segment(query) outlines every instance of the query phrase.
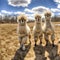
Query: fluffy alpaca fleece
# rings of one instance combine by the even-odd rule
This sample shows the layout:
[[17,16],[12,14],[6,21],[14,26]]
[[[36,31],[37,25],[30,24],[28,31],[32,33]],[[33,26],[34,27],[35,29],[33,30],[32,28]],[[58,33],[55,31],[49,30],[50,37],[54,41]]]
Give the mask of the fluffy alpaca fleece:
[[21,15],[17,17],[18,26],[17,29],[18,36],[20,43],[22,49],[25,50],[25,43],[27,40],[29,36],[29,41],[31,44],[30,37],[30,30],[29,25],[28,27],[26,20],[27,22],[27,17],[25,15]]
[[48,44],[49,36],[50,35],[51,36],[52,44],[54,45],[55,36],[54,33],[55,35],[54,27],[51,21],[51,13],[52,12],[49,11],[45,12],[45,22],[43,27],[42,28],[44,33],[44,37],[46,41],[46,46]]
[[35,47],[38,39],[39,37],[40,40],[40,44],[42,44],[42,27],[41,29],[42,25],[42,22],[41,15],[37,14],[35,16],[35,24],[33,28],[33,32],[35,44]]

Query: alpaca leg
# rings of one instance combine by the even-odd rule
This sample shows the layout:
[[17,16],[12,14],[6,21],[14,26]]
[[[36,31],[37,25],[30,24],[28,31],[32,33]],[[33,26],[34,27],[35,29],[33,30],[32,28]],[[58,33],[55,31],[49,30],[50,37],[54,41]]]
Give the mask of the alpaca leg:
[[22,50],[25,50],[26,49],[25,44],[27,40],[27,36],[26,36],[24,37],[23,37],[22,41],[23,45],[22,46]]
[[31,35],[29,35],[29,42],[31,45]]
[[42,37],[40,37],[40,44],[42,44]]
[[22,49],[23,46],[22,37],[18,36],[20,37],[18,37],[20,45],[20,49]]
[[54,47],[55,35],[54,34],[51,35],[52,44]]
[[42,35],[38,37],[40,38],[40,43],[42,46],[42,41],[43,35]]
[[49,36],[46,34],[44,34],[44,36],[46,43],[46,47],[49,43]]
[[35,45],[36,46],[37,41],[38,37],[36,36],[34,37]]

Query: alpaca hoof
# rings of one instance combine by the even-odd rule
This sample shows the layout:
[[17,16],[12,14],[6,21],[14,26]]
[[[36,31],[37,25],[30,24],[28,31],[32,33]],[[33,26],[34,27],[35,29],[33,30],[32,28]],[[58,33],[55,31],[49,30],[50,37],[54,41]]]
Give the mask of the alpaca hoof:
[[26,49],[25,46],[21,46],[23,47],[19,48],[23,51],[27,50]]
[[24,45],[22,48],[22,49],[24,52],[26,48],[25,47]]

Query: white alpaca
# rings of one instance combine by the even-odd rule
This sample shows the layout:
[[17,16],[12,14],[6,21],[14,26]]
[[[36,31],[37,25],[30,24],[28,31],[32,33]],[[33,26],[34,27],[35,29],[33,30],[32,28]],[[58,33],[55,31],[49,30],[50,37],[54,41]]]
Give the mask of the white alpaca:
[[35,19],[35,24],[33,28],[33,32],[35,44],[35,47],[38,39],[39,37],[40,40],[40,44],[42,44],[42,27],[41,29],[42,21],[41,16],[38,14],[36,14]]
[[30,29],[28,25],[27,24],[27,20],[26,22],[27,18],[26,16],[22,14],[23,15],[18,16],[17,18],[18,26],[17,31],[20,43],[22,51],[23,50],[25,50],[25,43],[27,40],[29,36],[29,41],[31,44],[30,37]]
[[43,27],[42,28],[44,33],[44,37],[46,41],[46,46],[48,44],[49,36],[50,34],[51,38],[53,47],[54,45],[55,36],[54,33],[55,35],[54,27],[51,21],[51,13],[52,12],[49,11],[45,12],[45,22]]

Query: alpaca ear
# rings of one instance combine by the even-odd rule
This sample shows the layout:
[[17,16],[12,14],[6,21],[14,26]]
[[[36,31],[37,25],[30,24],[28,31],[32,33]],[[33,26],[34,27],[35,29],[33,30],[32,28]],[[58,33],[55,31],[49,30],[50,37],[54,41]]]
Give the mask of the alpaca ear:
[[17,22],[19,22],[19,21],[18,17],[20,16],[17,16]]
[[17,21],[18,22],[19,22],[18,18]]

